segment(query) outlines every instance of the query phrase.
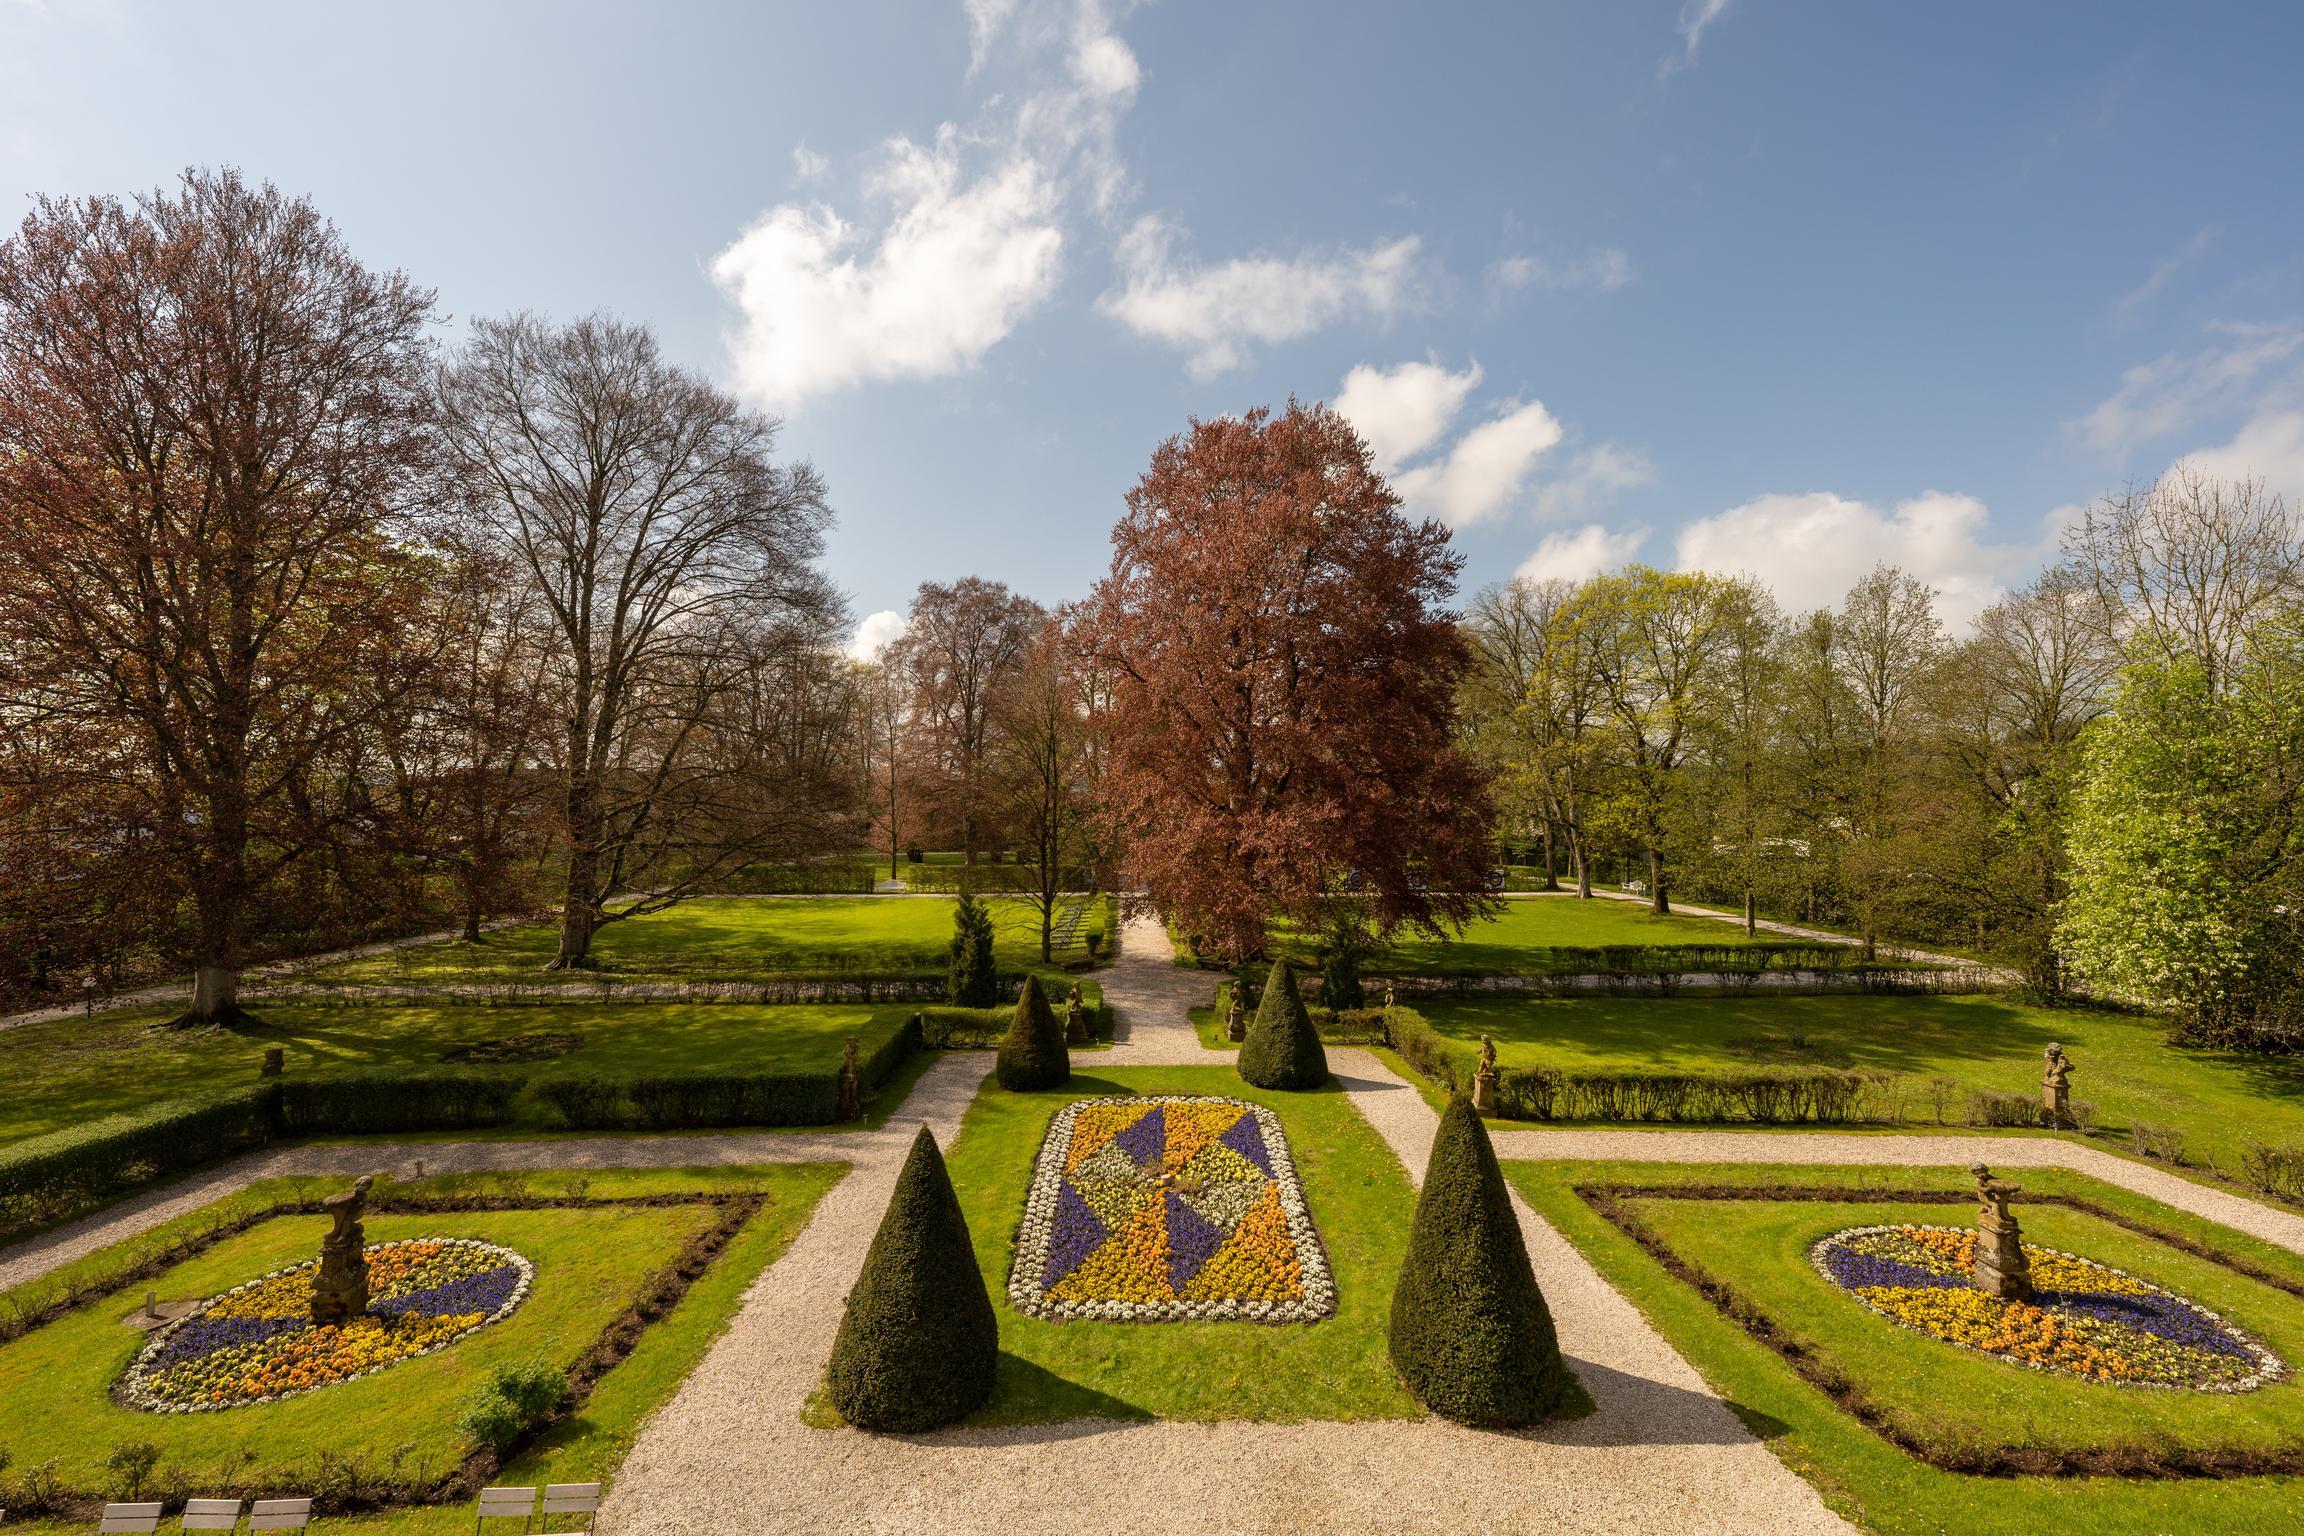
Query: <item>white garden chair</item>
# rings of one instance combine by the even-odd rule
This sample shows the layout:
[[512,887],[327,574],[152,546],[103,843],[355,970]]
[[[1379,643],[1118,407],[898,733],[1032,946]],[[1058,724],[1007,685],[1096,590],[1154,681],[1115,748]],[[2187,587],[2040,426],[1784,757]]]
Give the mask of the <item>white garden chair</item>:
[[157,1536],[163,1505],[158,1502],[144,1503],[109,1503],[104,1506],[100,1517],[99,1532],[103,1536],[118,1532],[120,1536]]
[[180,1531],[235,1531],[239,1523],[244,1501],[237,1499],[187,1499],[181,1518]]
[[501,1486],[483,1488],[478,1496],[475,1515],[475,1531],[479,1533],[483,1522],[490,1520],[519,1519],[525,1531],[534,1518],[539,1490],[535,1486],[519,1487]]
[[311,1518],[313,1501],[309,1496],[256,1500],[250,1509],[248,1526],[249,1532],[274,1531],[302,1531],[308,1528]]
[[584,1517],[583,1532],[592,1528],[602,1498],[602,1483],[551,1483],[545,1487],[539,1508],[542,1524],[541,1536],[577,1536],[578,1528],[570,1523],[578,1516]]

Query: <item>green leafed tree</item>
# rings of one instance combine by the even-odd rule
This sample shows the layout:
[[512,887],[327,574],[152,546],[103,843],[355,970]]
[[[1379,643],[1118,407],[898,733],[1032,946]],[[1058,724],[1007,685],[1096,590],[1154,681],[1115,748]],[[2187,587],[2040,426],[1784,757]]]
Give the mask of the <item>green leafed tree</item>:
[[948,953],[948,996],[953,1005],[968,1007],[992,1007],[998,1003],[998,983],[994,952],[994,929],[989,909],[972,895],[962,893],[954,910],[954,930]]
[[1390,1348],[1393,1363],[1411,1392],[1432,1412],[1461,1423],[1498,1428],[1531,1425],[1583,1403],[1582,1391],[1560,1354],[1554,1325],[1532,1270],[1508,1192],[1484,1126],[1467,1099],[1456,1097],[1440,1119],[1391,1311]]
[[998,1322],[973,1252],[970,1234],[937,1145],[926,1125],[917,1135],[844,1313],[827,1372],[827,1390],[833,1406],[848,1423],[862,1428],[894,1432],[920,1432],[956,1422],[980,1406],[991,1395],[998,1352]]

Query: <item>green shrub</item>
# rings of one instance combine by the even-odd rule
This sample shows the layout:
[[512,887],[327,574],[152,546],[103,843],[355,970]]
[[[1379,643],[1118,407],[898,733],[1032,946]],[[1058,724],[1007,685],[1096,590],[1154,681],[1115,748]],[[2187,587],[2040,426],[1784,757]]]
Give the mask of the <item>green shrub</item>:
[[278,1085],[268,1083],[208,1098],[170,1100],[23,1141],[0,1151],[0,1231],[57,1218],[143,1183],[189,1169],[269,1140],[276,1126],[279,1098]]
[[1296,1090],[1316,1087],[1326,1082],[1329,1072],[1320,1038],[1299,995],[1292,969],[1285,965],[1276,966],[1238,1052],[1237,1069],[1243,1079],[1253,1085],[1270,1089]]
[[2039,1101],[2031,1095],[1990,1090],[1976,1090],[1970,1100],[1968,1115],[1971,1124],[1988,1127],[2036,1127],[2041,1124],[2042,1114]]
[[518,1075],[477,1070],[435,1069],[418,1071],[379,1070],[314,1077],[291,1076],[280,1080],[280,1126],[287,1135],[352,1134],[466,1129],[504,1125],[515,1120],[524,1080]]
[[999,1000],[999,981],[994,960],[994,929],[989,910],[969,894],[963,893],[954,910],[954,931],[949,948],[947,987],[949,1001],[956,1006],[983,1007],[996,1005]]
[[992,1391],[998,1351],[998,1322],[975,1257],[969,1232],[935,1140],[924,1125],[912,1147],[854,1288],[850,1291],[829,1364],[826,1382],[832,1405],[847,1422],[862,1428],[898,1432],[921,1432],[960,1420],[981,1405]]
[[537,1357],[524,1362],[500,1364],[475,1391],[459,1421],[459,1426],[483,1447],[503,1458],[520,1440],[549,1417],[566,1391],[566,1376]]
[[1013,1012],[1012,1008],[966,1008],[940,1006],[924,1008],[917,1014],[923,1047],[934,1049],[993,1049],[998,1047],[1006,1035]]
[[1395,1367],[1413,1395],[1429,1410],[1454,1421],[1478,1426],[1515,1427],[1536,1423],[1558,1412],[1578,1391],[1559,1351],[1553,1321],[1533,1274],[1514,1211],[1484,1125],[1466,1098],[1452,1098],[1436,1133],[1390,1315],[1390,1353]]
[[1007,1031],[1000,1044],[996,1064],[996,1078],[1002,1087],[1011,1091],[1030,1091],[1058,1086],[1069,1080],[1070,1068],[1063,1026],[1050,1006],[1037,975],[1026,978],[1013,1011]]

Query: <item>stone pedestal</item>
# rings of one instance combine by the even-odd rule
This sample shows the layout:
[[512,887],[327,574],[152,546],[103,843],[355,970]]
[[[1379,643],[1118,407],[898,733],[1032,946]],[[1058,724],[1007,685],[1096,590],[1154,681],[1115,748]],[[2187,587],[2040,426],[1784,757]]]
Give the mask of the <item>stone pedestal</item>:
[[368,1268],[365,1258],[365,1237],[361,1219],[365,1198],[373,1182],[369,1177],[361,1177],[352,1190],[328,1197],[322,1204],[335,1223],[322,1245],[311,1310],[314,1323],[320,1326],[338,1325],[366,1313],[369,1301]]
[[1067,1003],[1065,1023],[1065,1036],[1068,1045],[1084,1045],[1090,1042],[1082,1004],[1078,996],[1074,995]]
[[2066,1129],[2077,1128],[2070,1113],[2069,1086],[2071,1064],[2058,1043],[2051,1043],[2046,1047],[2042,1085],[2042,1112],[2045,1123],[2052,1129]]
[[1488,1118],[1496,1113],[1498,1074],[1492,1066],[1485,1066],[1476,1072],[1473,1081],[1472,1102],[1476,1113]]
[[1972,1165],[1979,1197],[1979,1224],[1972,1277],[1978,1288],[2002,1300],[2031,1301],[2033,1293],[2028,1261],[2023,1252],[2019,1223],[2010,1210],[2010,1201],[2022,1188],[1994,1178],[1985,1164]]
[[1227,1017],[1227,1039],[1235,1043],[1245,1039],[1246,1015],[1237,987],[1235,987]]

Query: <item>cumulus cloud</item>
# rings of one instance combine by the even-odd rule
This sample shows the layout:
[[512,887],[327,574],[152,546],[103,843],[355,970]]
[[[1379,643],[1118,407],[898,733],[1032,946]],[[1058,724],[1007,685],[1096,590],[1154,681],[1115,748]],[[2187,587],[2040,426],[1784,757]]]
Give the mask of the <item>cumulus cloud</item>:
[[1541,521],[1567,521],[1589,514],[1624,491],[1654,483],[1654,466],[1642,452],[1603,442],[1578,451],[1563,473],[1539,487],[1535,499],[1535,511]]
[[1728,11],[1733,0],[1685,0],[1675,25],[1683,44],[1682,52],[1665,60],[1660,73],[1667,76],[1696,63],[1704,34]]
[[2251,415],[2228,442],[2192,451],[2183,461],[2218,479],[2258,479],[2270,491],[2284,497],[2293,506],[2304,505],[2304,404],[2291,400],[2266,403]]
[[2069,426],[2092,448],[2120,460],[2140,446],[2194,424],[2245,399],[2267,376],[2304,350],[2304,325],[2221,323],[2209,328],[2223,340],[2188,356],[2171,353],[2124,371],[2118,391]]
[[827,157],[813,150],[804,142],[795,146],[792,152],[795,174],[800,181],[809,182],[819,180],[829,172],[830,163]]
[[1137,221],[1118,251],[1124,282],[1098,300],[1100,309],[1139,335],[1187,351],[1193,376],[1206,378],[1247,363],[1254,344],[1292,341],[1346,317],[1385,318],[1410,306],[1417,297],[1420,239],[1414,235],[1362,248],[1342,248],[1330,253],[1245,257],[1208,265],[1178,254],[1181,233],[1166,219],[1151,214]]
[[1393,484],[1410,509],[1460,528],[1484,521],[1504,512],[1526,486],[1540,457],[1560,442],[1564,429],[1541,402],[1509,403],[1496,417],[1466,431],[1444,457],[1394,474]]
[[1119,196],[1126,179],[1113,147],[1117,121],[1132,102],[1140,79],[1132,53],[1112,29],[1103,0],[969,0],[968,13],[979,60],[1003,46],[1031,84],[1011,97],[993,97],[969,129],[946,123],[925,146],[901,134],[887,141],[863,188],[868,213],[848,215],[821,201],[781,203],[767,210],[712,262],[712,277],[737,308],[740,322],[729,340],[736,383],[750,397],[777,408],[869,381],[950,376],[969,370],[1054,294],[1062,272],[1065,203],[1076,194],[1103,208]]
[[1679,568],[1751,575],[1765,584],[1793,611],[1836,607],[1856,581],[1881,562],[1896,566],[1937,589],[1939,616],[1955,628],[1962,626],[2054,551],[2055,529],[2031,546],[1998,545],[1987,541],[1988,509],[1973,497],[1930,490],[1887,509],[1825,492],[1766,495],[1681,528],[1674,553]]
[[1648,535],[1648,528],[1613,531],[1601,524],[1592,524],[1547,535],[1517,569],[1516,576],[1533,580],[1563,580],[1577,583],[1608,569],[1625,564],[1633,558]]
[[906,615],[899,610],[883,610],[872,613],[860,621],[847,648],[847,654],[858,661],[876,661],[894,643],[903,637],[909,627]]
[[1637,275],[1628,253],[1617,247],[1594,247],[1579,256],[1565,259],[1550,259],[1524,254],[1503,258],[1492,265],[1488,273],[1489,287],[1501,293],[1536,287],[1554,289],[1596,289],[1605,293],[1633,283]]
[[1379,469],[1387,473],[1430,447],[1445,434],[1484,375],[1477,361],[1458,373],[1433,360],[1405,363],[1388,370],[1364,364],[1349,370],[1334,400],[1334,409],[1353,424],[1372,449]]

